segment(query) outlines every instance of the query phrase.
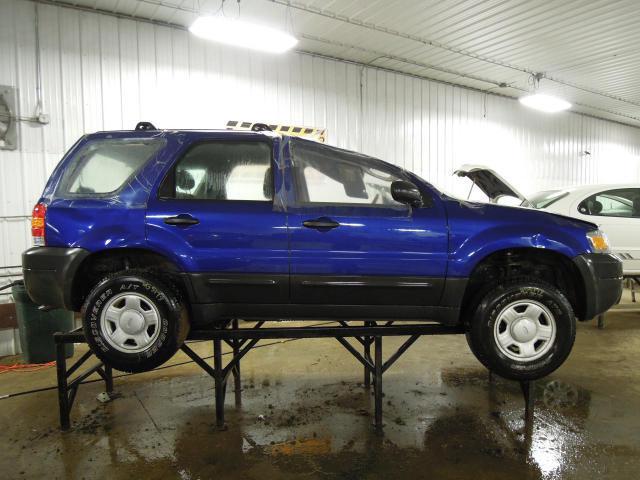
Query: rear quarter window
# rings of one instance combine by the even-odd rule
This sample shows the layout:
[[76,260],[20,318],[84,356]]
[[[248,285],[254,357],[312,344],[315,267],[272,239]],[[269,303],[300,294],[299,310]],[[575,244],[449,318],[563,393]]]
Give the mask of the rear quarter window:
[[58,194],[66,194],[86,196],[111,194],[117,191],[149,161],[166,143],[164,139],[152,139],[103,139],[90,141],[81,148],[68,163],[57,191]]

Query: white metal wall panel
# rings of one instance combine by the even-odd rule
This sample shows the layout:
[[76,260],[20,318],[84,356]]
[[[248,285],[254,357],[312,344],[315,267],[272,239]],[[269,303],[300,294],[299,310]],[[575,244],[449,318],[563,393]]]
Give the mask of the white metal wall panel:
[[363,66],[299,54],[276,57],[204,43],[184,31],[87,12],[17,0],[0,1],[0,83],[19,87],[21,115],[31,116],[36,108],[36,7],[38,14],[44,111],[50,115],[50,124],[20,123],[20,150],[0,152],[0,267],[18,265],[20,252],[29,246],[28,216],[58,158],[84,133],[104,129],[132,128],[138,120],[149,120],[162,127],[191,128],[222,128],[229,119],[240,119],[327,127],[329,143],[371,154],[413,170],[441,188],[464,195],[461,182],[450,175],[462,163],[483,163],[495,168],[525,193],[556,186],[597,182],[640,181],[640,129],[570,113],[549,116],[524,109],[514,100]]

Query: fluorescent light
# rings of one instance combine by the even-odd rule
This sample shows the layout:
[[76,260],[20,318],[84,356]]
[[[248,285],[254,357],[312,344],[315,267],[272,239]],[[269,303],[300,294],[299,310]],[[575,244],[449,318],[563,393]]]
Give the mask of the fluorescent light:
[[254,23],[221,16],[203,16],[196,19],[189,29],[194,35],[205,39],[230,45],[273,53],[282,53],[294,47],[298,42],[296,38],[286,32]]
[[519,98],[519,101],[524,105],[528,107],[549,113],[552,113],[565,110],[570,108],[571,104],[568,102],[559,98],[543,94],[534,94]]

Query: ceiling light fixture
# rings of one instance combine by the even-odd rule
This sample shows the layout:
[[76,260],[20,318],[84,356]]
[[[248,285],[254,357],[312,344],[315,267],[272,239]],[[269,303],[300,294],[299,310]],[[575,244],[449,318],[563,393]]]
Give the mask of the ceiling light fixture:
[[572,105],[570,103],[562,99],[553,96],[542,94],[533,94],[519,98],[520,103],[530,108],[549,113],[553,113],[569,109]]
[[221,16],[200,16],[189,28],[190,32],[201,38],[233,46],[237,46],[272,53],[283,53],[296,45],[298,40],[286,32],[259,24]]

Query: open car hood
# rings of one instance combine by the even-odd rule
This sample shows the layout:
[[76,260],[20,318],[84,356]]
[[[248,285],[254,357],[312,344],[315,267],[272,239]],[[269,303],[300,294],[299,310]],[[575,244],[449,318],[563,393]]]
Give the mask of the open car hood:
[[517,198],[522,202],[522,206],[530,206],[529,201],[503,178],[493,170],[481,165],[463,165],[453,173],[460,177],[467,177],[489,198],[492,203],[496,203],[501,197],[508,196]]

